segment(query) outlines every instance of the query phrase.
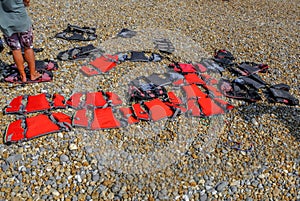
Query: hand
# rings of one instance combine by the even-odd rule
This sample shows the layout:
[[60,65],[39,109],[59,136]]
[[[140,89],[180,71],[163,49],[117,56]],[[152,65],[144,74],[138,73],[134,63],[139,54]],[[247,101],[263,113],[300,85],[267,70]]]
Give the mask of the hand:
[[23,2],[26,8],[27,7],[28,7],[30,3],[30,0],[23,0]]

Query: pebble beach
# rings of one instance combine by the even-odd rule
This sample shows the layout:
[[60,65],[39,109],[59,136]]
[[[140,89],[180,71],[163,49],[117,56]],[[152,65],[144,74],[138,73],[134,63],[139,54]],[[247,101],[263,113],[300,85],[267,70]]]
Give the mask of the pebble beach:
[[[68,201],[101,200],[158,200],[202,201],[227,200],[277,200],[300,201],[300,107],[268,102],[264,100],[251,104],[234,100],[228,100],[236,107],[224,115],[208,118],[190,118],[180,117],[172,122],[165,121],[132,125],[125,128],[94,131],[76,128],[69,132],[62,132],[46,135],[32,140],[9,145],[4,144],[2,137],[8,124],[21,116],[0,114],[0,200],[64,200]],[[300,63],[299,54],[300,0],[227,0],[170,1],[154,0],[145,1],[127,0],[118,1],[68,0],[60,2],[52,0],[31,1],[28,12],[33,22],[35,47],[45,49],[35,55],[37,60],[50,59],[55,60],[58,53],[73,47],[91,44],[108,53],[132,50],[142,51],[154,49],[153,39],[159,37],[171,39],[176,50],[172,56],[182,62],[194,61],[213,56],[215,50],[228,49],[236,58],[236,62],[250,61],[269,65],[269,71],[259,75],[270,85],[284,83],[290,85],[290,93],[300,100]],[[124,63],[105,75],[86,77],[79,71],[80,67],[87,64],[89,60],[57,61],[60,69],[53,71],[54,77],[52,82],[23,85],[0,82],[1,93],[0,106],[1,110],[15,97],[21,95],[34,95],[40,93],[59,93],[67,97],[77,91],[113,90],[122,95],[126,83],[135,77],[156,72],[163,72],[163,67],[169,62],[155,63]],[[66,28],[68,24],[96,27],[97,40],[85,42],[71,42],[53,37]],[[129,39],[120,39],[115,37],[123,27],[137,31],[137,36]],[[13,63],[12,56],[8,54],[9,50],[7,46],[0,55],[0,60],[6,63]],[[61,111],[71,115],[75,111],[69,108]],[[232,76],[226,73],[222,76]]]

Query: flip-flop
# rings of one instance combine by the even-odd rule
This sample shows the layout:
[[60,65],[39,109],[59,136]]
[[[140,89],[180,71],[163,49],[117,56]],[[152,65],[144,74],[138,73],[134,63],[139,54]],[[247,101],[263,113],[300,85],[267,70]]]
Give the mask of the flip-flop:
[[34,80],[30,80],[28,77],[26,82],[22,82],[21,78],[19,74],[20,73],[14,73],[10,75],[5,78],[4,77],[4,81],[12,83],[25,84],[34,83],[47,82],[52,81],[53,77],[53,73],[50,71],[45,71],[47,70],[38,73],[41,73],[41,76],[40,76]]

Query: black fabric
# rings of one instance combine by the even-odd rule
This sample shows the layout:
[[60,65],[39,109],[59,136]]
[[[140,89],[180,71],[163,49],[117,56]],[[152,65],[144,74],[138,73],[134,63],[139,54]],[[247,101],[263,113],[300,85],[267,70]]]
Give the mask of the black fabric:
[[170,74],[166,73],[162,74],[154,73],[146,77],[152,82],[152,83],[158,86],[162,86],[166,85],[171,84],[171,79]]
[[154,40],[155,48],[162,52],[166,53],[170,53],[169,54],[175,51],[175,48],[169,39],[159,38],[160,39],[156,39]]
[[267,100],[271,103],[281,103],[292,106],[299,105],[299,100],[290,94],[289,90],[289,86],[284,84],[277,84],[279,85],[270,86],[265,92]]
[[206,67],[208,71],[217,72],[221,73],[225,71],[225,69],[219,65],[214,61],[210,59],[205,59],[201,60],[200,64],[201,64],[205,67]]
[[79,47],[72,48],[68,50],[60,52],[57,56],[57,59],[62,60],[73,60],[84,59],[89,57],[91,53],[95,52],[100,51],[100,50],[96,48],[96,47],[91,44],[88,45]]
[[61,32],[56,34],[55,37],[67,40],[84,41],[88,41],[95,40],[97,37],[95,28],[85,27],[87,26],[81,27],[77,26],[68,24],[68,26],[65,30]]
[[230,81],[225,79],[221,79],[219,82],[218,87],[219,90],[227,97],[235,99],[243,100],[247,102],[256,102],[260,100],[261,100],[261,98],[256,89],[251,88],[247,88],[244,84],[236,82],[230,82]]
[[133,31],[126,28],[123,28],[117,35],[117,37],[127,38],[131,38],[135,36],[137,33],[136,31]]
[[129,83],[129,87],[128,92],[129,100],[130,102],[135,101],[146,100],[153,99],[159,97],[167,97],[167,89],[166,91],[165,87],[156,85],[153,83],[147,78],[143,76],[142,76],[133,80]]
[[260,75],[254,74],[247,76],[242,76],[234,80],[234,82],[246,85],[248,85],[248,86],[257,90],[265,87],[266,86],[266,82],[262,80],[259,76]]
[[133,51],[129,53],[131,54],[129,60],[133,62],[148,62],[149,60],[149,59],[145,54],[144,52]]
[[259,64],[252,62],[243,62],[237,65],[237,67],[241,70],[247,74],[252,74],[260,72],[266,72],[268,68],[268,65],[263,64]]
[[213,59],[213,60],[221,64],[226,66],[227,65],[231,65],[233,64],[233,60],[235,60],[235,59],[232,53],[224,49],[223,49],[216,51]]

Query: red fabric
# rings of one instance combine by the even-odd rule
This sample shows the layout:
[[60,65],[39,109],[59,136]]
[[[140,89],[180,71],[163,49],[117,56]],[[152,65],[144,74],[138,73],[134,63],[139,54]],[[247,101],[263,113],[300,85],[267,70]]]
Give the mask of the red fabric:
[[200,78],[199,78],[197,74],[193,73],[189,73],[189,74],[184,75],[186,82],[186,83],[190,84],[194,84],[205,85],[206,83]]
[[99,107],[103,107],[107,103],[104,97],[102,92],[90,92],[86,94],[86,106]]
[[191,99],[187,101],[187,110],[191,116],[198,117],[202,116],[201,115],[201,111],[199,107],[199,105],[196,99]]
[[199,70],[202,74],[203,73],[207,71],[207,68],[201,64],[195,64],[195,65]]
[[99,73],[96,69],[85,66],[82,66],[80,70],[81,70],[81,72],[87,76],[89,76],[98,75]]
[[122,115],[127,121],[130,124],[138,123],[139,121],[134,115],[132,108],[128,107],[124,108],[126,107],[121,108],[119,109]]
[[205,85],[204,88],[208,90],[210,94],[211,92],[213,95],[213,96],[217,97],[221,97],[222,95],[222,94],[216,87],[209,85]]
[[22,104],[23,96],[19,96],[13,99],[12,100],[9,104],[8,107],[5,108],[4,112],[8,114],[11,113],[18,113],[22,112]]
[[137,118],[138,119],[144,120],[148,120],[150,119],[149,115],[142,107],[139,103],[136,103],[132,105],[133,110],[135,115]]
[[200,75],[203,80],[207,83],[210,84],[214,84],[212,85],[217,84],[218,84],[218,80],[207,74],[202,74]]
[[87,128],[89,124],[89,120],[87,116],[87,111],[86,109],[83,109],[76,111],[73,117],[72,124],[74,126],[84,127]]
[[61,130],[60,127],[50,120],[48,116],[44,114],[39,114],[39,115],[32,117],[26,118],[26,120],[27,130],[25,135],[27,139],[29,139],[47,134],[57,132]]
[[106,96],[107,96],[109,101],[111,101],[111,103],[113,106],[120,105],[123,103],[121,99],[116,93],[112,92],[106,92]]
[[57,122],[62,123],[66,123],[70,125],[71,125],[72,121],[70,116],[61,112],[54,112],[56,113],[52,113],[52,115],[55,119]]
[[182,100],[178,97],[176,95],[174,92],[170,91],[169,93],[168,91],[168,97],[170,102],[177,105],[183,104]]
[[170,64],[169,66],[173,67],[174,69],[174,71],[182,73],[196,73],[197,71],[197,70],[192,64],[184,63],[178,63],[177,65],[175,64]]
[[94,66],[94,67],[98,69],[102,72],[107,72],[112,69],[112,68],[116,66],[116,62],[118,61],[118,55],[106,55],[95,59],[94,61],[93,61],[89,63]]
[[210,116],[220,114],[224,114],[224,110],[214,102],[211,98],[207,97],[205,98],[200,98],[199,97],[198,102],[201,108],[201,110],[204,116]]
[[225,109],[230,110],[234,108],[234,106],[223,100],[218,98],[216,98],[212,99],[224,108],[227,108]]
[[22,120],[20,119],[10,123],[7,128],[6,131],[4,138],[4,142],[6,143],[11,142],[16,142],[24,139],[24,128],[22,128]]
[[171,84],[175,86],[180,86],[184,84],[184,80],[182,79],[180,79],[175,81]]
[[91,129],[94,130],[102,129],[117,128],[121,127],[121,124],[118,119],[116,119],[114,115],[111,107],[106,107],[108,108],[98,108],[94,110],[94,118],[91,124]]
[[192,99],[198,98],[201,97],[206,97],[206,94],[205,94],[201,91],[197,85],[194,84],[190,85],[182,86],[182,88],[184,91],[186,95],[187,100]]
[[78,93],[74,93],[67,101],[66,103],[68,106],[76,109],[79,108],[82,102],[81,97],[82,99],[83,93],[79,92]]
[[63,96],[59,94],[55,93],[54,95],[53,93],[53,106],[55,109],[58,108],[64,108],[66,107],[65,100],[64,96]]
[[27,100],[27,104],[25,108],[25,110],[27,113],[41,111],[48,110],[50,109],[50,105],[48,101],[45,93],[41,93],[43,94],[40,94],[32,96],[28,96]]
[[169,107],[163,102],[159,99],[157,98],[150,101],[148,101],[144,103],[147,108],[148,108],[150,116],[153,121],[157,121],[163,119],[163,118],[172,117],[174,113],[172,109]]

